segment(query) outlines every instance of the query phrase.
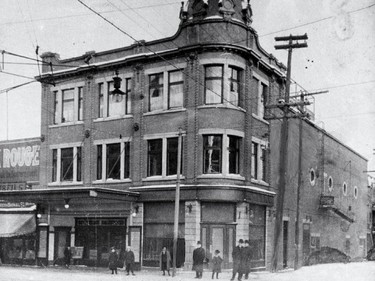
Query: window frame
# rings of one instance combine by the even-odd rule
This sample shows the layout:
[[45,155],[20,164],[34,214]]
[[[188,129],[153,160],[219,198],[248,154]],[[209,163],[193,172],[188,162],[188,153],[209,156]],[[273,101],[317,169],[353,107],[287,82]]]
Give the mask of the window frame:
[[[101,140],[94,141],[94,145],[96,146],[96,182],[102,182],[125,181],[131,181],[130,169],[131,165],[130,160],[131,138],[124,138],[120,140],[119,139]],[[120,155],[118,155],[114,163],[119,166],[119,178],[109,177],[109,162],[108,147],[113,145],[120,145]]]
[[[239,107],[241,106],[242,90],[242,77],[243,69],[240,68],[240,67],[233,65],[228,65],[228,68],[230,72],[229,78],[228,78],[230,85],[229,90],[229,94],[228,101],[233,105]],[[237,95],[236,102],[234,105],[231,97],[233,92],[235,92]],[[232,91],[234,82],[235,83],[237,84],[237,92],[233,91]],[[237,79],[233,78],[233,71],[236,71],[237,73]]]
[[[159,72],[157,73],[149,74],[148,77],[149,86],[148,89],[148,102],[149,100],[148,106],[148,110],[149,112],[163,110],[163,101],[165,96],[164,93],[165,85],[164,81],[165,73],[163,72]],[[158,90],[159,95],[158,98],[161,99],[161,106],[162,107],[153,109],[152,106],[153,105],[152,100],[152,95],[156,92],[151,90]],[[151,83],[153,75],[156,79],[157,76],[157,84],[156,82],[152,82]],[[160,82],[161,79],[161,84]]]
[[[73,184],[82,183],[82,143],[73,143],[75,144],[55,145],[51,145],[50,148],[52,156],[52,168],[51,181],[48,185],[61,184]],[[61,177],[63,177],[62,155],[62,151],[67,149],[72,149],[72,162],[68,165],[72,165],[72,180],[65,180]]]
[[96,93],[97,109],[98,110],[96,119],[97,121],[109,119],[118,119],[126,117],[131,116],[132,112],[131,103],[131,95],[133,83],[133,78],[131,72],[124,72],[121,76],[121,86],[120,90],[126,94],[122,98],[122,109],[120,114],[111,114],[109,105],[113,103],[109,101],[113,98],[111,93],[110,95],[111,83],[113,84],[113,76],[109,76],[104,78],[99,78],[95,80],[96,89]]
[[[224,73],[225,65],[223,64],[208,64],[204,65],[204,102],[203,100],[204,105],[210,105],[223,104],[224,98],[224,94],[223,96],[224,90]],[[220,93],[216,93],[212,90],[208,89],[207,85],[207,81],[220,81],[221,86]],[[221,69],[221,76],[211,76],[207,77],[207,73],[208,73],[207,69],[209,68],[213,68],[216,67],[220,67]],[[214,94],[212,95],[215,95],[220,94],[220,102],[207,102],[208,90]]]
[[[183,108],[184,104],[184,74],[183,70],[173,70],[167,72],[168,74],[168,104],[167,108],[168,110],[172,109],[176,109]],[[181,99],[181,105],[173,106],[171,106],[171,87],[176,86],[177,86],[180,85],[182,86]],[[178,73],[176,72],[181,72],[181,76],[182,76],[181,80],[173,82],[169,82],[171,81],[171,74],[174,73]]]
[[[199,177],[203,178],[222,177],[238,179],[245,179],[242,175],[243,171],[242,165],[243,163],[243,158],[241,155],[241,151],[243,150],[244,140],[244,133],[240,131],[229,129],[200,129],[198,133],[201,137],[201,155],[202,159],[201,170],[201,174]],[[205,157],[207,149],[205,147],[205,136],[221,136],[221,149],[220,158],[221,160],[219,164],[221,167],[221,173],[206,173],[208,167],[206,167],[206,161]],[[236,167],[237,173],[232,173],[230,169],[230,154],[232,150],[230,140],[232,138],[236,139],[238,147],[235,149],[237,154],[235,158],[238,166]]]
[[269,143],[266,141],[254,137],[252,138],[251,149],[251,156],[252,154],[250,166],[251,164],[251,174],[250,172],[251,181],[254,182],[268,185],[268,167],[267,162],[269,157],[268,148]]
[[[253,79],[257,84],[256,97],[255,95],[256,100],[255,113],[254,111],[253,116],[265,121],[264,117],[265,117],[266,110],[265,106],[266,106],[269,91],[270,83],[266,79],[262,77],[258,74],[254,72],[253,71],[252,77],[253,75]],[[260,90],[263,89],[262,91]]]
[[[52,126],[60,126],[69,125],[77,123],[82,123],[84,118],[83,117],[84,88],[85,84],[84,82],[78,82],[71,84],[64,84],[59,86],[53,87],[50,89],[53,94],[53,117]],[[64,110],[65,104],[69,101],[72,105],[72,116],[71,120],[66,121],[64,115]],[[64,92],[68,91],[73,90],[73,97],[68,100],[64,100]]]
[[[178,154],[178,132],[174,133],[171,133],[160,135],[159,134],[155,135],[146,135],[145,138],[147,149],[146,161],[147,165],[146,177],[144,180],[172,179],[174,179],[177,177],[177,163],[178,155],[175,155],[174,157],[176,161],[176,174],[169,174],[169,167],[172,163],[169,163],[170,158],[169,157],[171,153]],[[161,174],[155,175],[150,175],[150,164],[149,145],[150,141],[161,141],[161,147],[160,151],[161,157]],[[182,172],[183,174],[183,144],[184,140],[182,136],[181,151],[180,176],[183,177]],[[175,141],[176,146],[171,152],[169,149],[168,144],[171,139]]]

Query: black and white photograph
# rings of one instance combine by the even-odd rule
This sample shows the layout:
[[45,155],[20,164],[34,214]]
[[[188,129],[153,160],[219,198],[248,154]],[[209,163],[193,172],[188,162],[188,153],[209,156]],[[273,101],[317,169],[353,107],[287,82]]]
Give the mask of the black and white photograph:
[[0,281],[105,281],[109,280],[160,281],[216,280],[299,281],[374,281],[375,274],[375,0],[19,0],[2,0],[0,22]]

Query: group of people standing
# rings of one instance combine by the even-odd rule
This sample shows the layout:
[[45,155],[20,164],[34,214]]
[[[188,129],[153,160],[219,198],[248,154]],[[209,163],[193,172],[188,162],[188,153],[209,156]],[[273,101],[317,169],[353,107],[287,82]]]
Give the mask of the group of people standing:
[[109,269],[111,270],[111,274],[117,274],[117,268],[122,268],[125,264],[127,275],[131,274],[129,273],[131,272],[133,276],[134,274],[134,267],[135,257],[133,252],[130,247],[127,247],[125,252],[120,252],[119,256],[116,251],[115,247],[112,247],[109,256]]
[[250,271],[251,251],[248,240],[239,239],[238,244],[233,250],[232,254],[233,262],[233,269],[231,281],[235,279],[237,273],[238,275],[238,280],[242,280],[242,277],[245,276],[245,279],[248,279]]

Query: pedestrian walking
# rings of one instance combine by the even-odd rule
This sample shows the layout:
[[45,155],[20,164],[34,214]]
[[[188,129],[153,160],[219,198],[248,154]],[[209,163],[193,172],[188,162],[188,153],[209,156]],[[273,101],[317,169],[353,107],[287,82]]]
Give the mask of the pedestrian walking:
[[111,251],[109,255],[109,269],[111,270],[111,274],[117,274],[118,257],[115,247],[111,247]]
[[216,278],[217,280],[220,272],[221,274],[221,265],[223,261],[222,257],[220,255],[220,251],[215,249],[214,256],[212,259],[212,279],[214,279],[215,272],[216,274]]
[[249,277],[250,270],[251,264],[250,265],[251,259],[251,250],[249,242],[249,240],[245,240],[244,243],[243,253],[244,265],[244,270],[245,278],[243,279],[248,279]]
[[64,254],[64,259],[65,267],[68,268],[69,268],[71,259],[71,252],[70,247],[65,247]]
[[131,272],[133,276],[135,275],[134,272],[134,267],[135,257],[133,252],[130,247],[127,247],[124,256],[124,260],[127,274],[125,275],[129,275],[130,273]]
[[243,248],[243,243],[244,243],[243,239],[239,239],[238,244],[233,250],[232,252],[233,266],[232,276],[231,281],[233,281],[235,278],[236,274],[238,274],[238,280],[241,280],[241,255]]
[[197,242],[197,247],[193,252],[193,270],[197,271],[196,272],[196,277],[194,278],[198,278],[201,279],[203,274],[203,265],[205,258],[205,250],[203,249],[200,241]]
[[160,255],[160,265],[162,272],[163,270],[163,275],[165,275],[165,271],[167,271],[169,276],[170,276],[170,271],[171,257],[170,253],[167,249],[166,247],[163,247],[161,252]]

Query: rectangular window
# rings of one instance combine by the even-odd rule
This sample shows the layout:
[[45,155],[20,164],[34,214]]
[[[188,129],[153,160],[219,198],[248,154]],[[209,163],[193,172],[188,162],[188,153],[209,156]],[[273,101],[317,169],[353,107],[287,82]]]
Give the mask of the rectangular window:
[[262,145],[261,146],[261,159],[260,164],[261,162],[261,169],[260,167],[261,173],[261,180],[266,182],[266,174],[267,168],[266,170],[267,164],[267,152],[266,148]]
[[240,151],[240,138],[238,137],[232,136],[228,136],[229,142],[228,150],[229,152],[229,173],[232,174],[239,174],[240,172],[240,167],[239,163],[240,163],[239,159]]
[[132,80],[131,78],[127,78],[126,80],[125,78],[126,88],[125,86],[126,91],[125,92],[126,94],[124,98],[125,100],[125,114],[130,114],[131,111],[130,106],[131,87],[132,83],[131,85]]
[[82,181],[82,152],[81,147],[70,147],[68,148],[60,148],[52,150],[52,182],[67,182]]
[[149,140],[148,143],[148,176],[161,176],[162,174],[162,139],[157,139],[155,140]]
[[178,138],[168,138],[167,141],[167,175],[175,175],[177,174],[178,152]]
[[60,180],[61,182],[66,181],[73,181],[73,160],[74,162],[73,148],[63,148],[65,149],[61,149],[61,165]]
[[205,69],[205,96],[204,103],[207,104],[218,104],[223,102],[223,66],[217,65],[213,66],[206,66]]
[[258,99],[257,107],[257,111],[256,113],[258,116],[263,118],[265,113],[265,107],[267,100],[267,96],[268,88],[266,84],[257,80],[258,82],[258,92],[257,101]]
[[55,91],[54,94],[54,119],[53,123],[55,124],[59,124],[61,121],[61,115],[59,103],[60,99],[60,93],[59,91]]
[[183,107],[183,72],[180,70],[176,71],[172,71],[168,73],[169,77],[168,78],[168,109],[175,108],[179,108]]
[[212,174],[221,173],[222,171],[222,136],[220,135],[207,135],[203,136],[203,144],[204,142],[203,148],[204,152],[203,156],[204,156],[203,162],[204,164],[204,168],[203,173],[206,174]]
[[[129,153],[130,155],[130,142],[121,143],[103,144],[97,145],[97,174],[96,179],[99,180],[111,179],[118,180],[125,179],[129,178],[130,174]],[[105,169],[103,172],[103,167]],[[103,174],[105,176],[103,179]]]
[[230,71],[230,76],[229,80],[230,84],[230,90],[229,101],[231,104],[235,106],[239,106],[240,105],[239,101],[240,97],[240,70],[234,67],[231,66],[229,67]]
[[255,179],[258,179],[258,145],[259,147],[258,143],[252,142],[252,150],[251,167],[251,177]]
[[98,116],[99,118],[103,118],[104,116],[104,102],[103,85],[104,87],[103,83],[99,83],[98,86]]
[[102,178],[102,152],[103,146],[101,145],[97,145],[97,180],[101,180]]
[[124,177],[125,179],[130,177],[130,144],[131,143],[127,142],[125,143],[124,144]]
[[78,89],[78,120],[81,121],[83,120],[83,89],[84,88],[80,87]]
[[125,115],[126,98],[122,95],[117,95],[117,96],[113,94],[114,86],[114,82],[112,81],[107,83],[107,112],[108,117],[113,116],[118,116]]
[[113,179],[120,179],[120,170],[121,172],[120,166],[121,160],[120,162],[121,154],[121,147],[120,143],[117,143],[113,144],[108,144],[107,147],[107,154],[106,165],[107,163],[106,170],[106,178],[108,179],[112,178]]
[[81,177],[82,171],[82,149],[81,147],[77,147],[76,157],[77,159],[77,176],[76,180],[79,181],[83,180],[82,179]]
[[57,180],[57,162],[58,160],[57,149],[53,149],[52,152],[52,182],[56,182]]
[[149,111],[159,110],[163,109],[163,73],[157,73],[159,74],[155,74],[149,75]]
[[74,89],[69,89],[67,90],[63,90],[62,93],[62,121],[63,123],[67,122],[71,122],[74,121]]

